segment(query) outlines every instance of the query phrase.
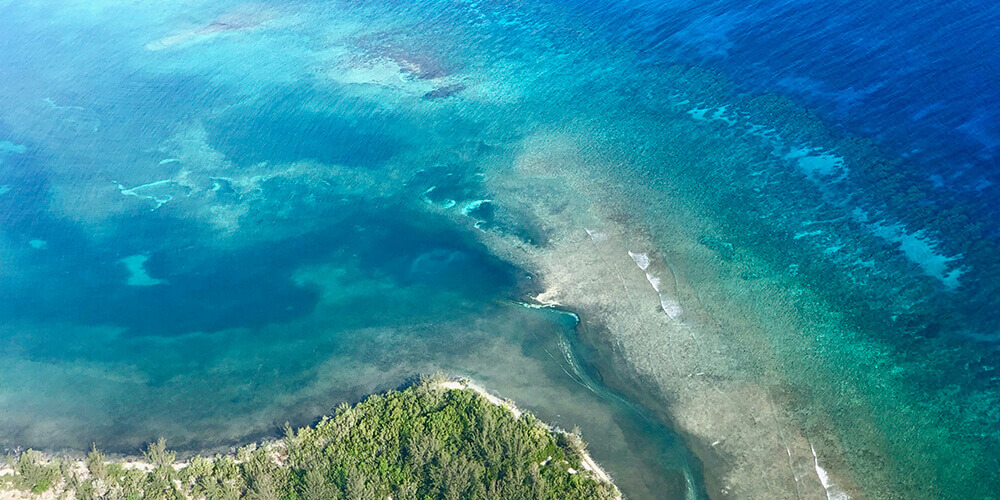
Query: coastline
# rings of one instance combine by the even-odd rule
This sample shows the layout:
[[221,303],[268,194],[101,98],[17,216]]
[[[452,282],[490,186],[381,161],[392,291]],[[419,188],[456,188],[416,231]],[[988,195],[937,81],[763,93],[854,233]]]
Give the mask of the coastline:
[[[494,405],[502,407],[511,412],[516,418],[520,418],[523,414],[513,401],[500,398],[492,394],[483,387],[464,377],[448,379],[436,383],[435,387],[445,390],[470,390],[478,394]],[[601,481],[610,484],[614,484],[612,477],[596,462],[587,450],[583,449],[580,453],[583,467]],[[544,422],[538,423],[551,432],[574,435],[568,431],[552,426]]]
[[[27,450],[17,460],[30,453],[32,463],[52,471],[54,480],[41,491],[17,489],[13,486],[20,467],[8,462],[0,468],[0,500],[51,500],[64,497],[68,494],[77,495],[81,484],[102,484],[104,477],[93,477],[94,455],[99,456],[100,467],[119,466],[124,472],[139,471],[144,477],[154,475],[164,466],[183,475],[188,468],[201,469],[207,463],[211,464],[225,459],[237,465],[256,459],[252,455],[254,451],[263,451],[270,467],[285,467],[292,463],[290,440],[301,439],[302,432],[313,432],[332,417],[324,417],[317,426],[300,429],[297,434],[248,444],[226,454],[205,458],[200,455],[175,461],[173,453],[166,450],[163,440],[149,446],[145,456],[124,456],[112,458],[97,454],[96,450],[85,458],[78,458],[77,453],[43,453]],[[527,422],[528,426],[543,429],[548,435],[565,441],[578,457],[580,470],[567,466],[566,472],[571,475],[580,475],[604,485],[610,493],[609,498],[621,500],[623,496],[608,473],[597,463],[586,449],[586,444],[575,434],[541,421],[530,414],[519,409],[513,401],[499,397],[465,377],[450,377],[435,374],[401,391],[415,391],[419,394],[434,393],[445,393],[453,391],[468,392],[492,405],[506,410],[516,422]],[[200,498],[186,491],[181,479],[173,478],[171,483],[183,498]],[[375,394],[354,407],[341,406],[336,416],[368,402],[398,392],[391,391],[385,394]],[[532,467],[546,467],[554,458],[550,456]],[[553,463],[557,468],[563,465]]]
[[[9,213],[0,238],[5,294],[0,339],[0,439],[10,448],[32,446],[80,461],[93,441],[114,452],[139,453],[147,439],[163,435],[183,454],[233,454],[236,446],[272,439],[286,420],[299,428],[332,411],[330,401],[360,402],[420,373],[468,374],[482,397],[518,416],[519,407],[483,388],[511,398],[554,430],[581,427],[599,464],[583,461],[594,475],[604,467],[632,500],[647,498],[961,498],[1000,481],[994,449],[1000,447],[1000,315],[989,314],[1000,295],[1000,242],[990,224],[994,174],[963,160],[967,148],[924,136],[921,149],[896,148],[885,117],[906,116],[1000,146],[989,120],[955,114],[969,107],[931,88],[940,78],[918,72],[920,53],[899,72],[899,63],[875,72],[877,86],[853,86],[871,67],[857,63],[840,75],[821,69],[888,53],[837,35],[854,17],[832,18],[822,30],[797,30],[822,10],[750,7],[478,2],[292,4],[279,8],[201,3],[113,8],[40,2],[4,18],[14,52],[0,132],[0,200]],[[840,59],[784,43],[830,31]],[[885,33],[921,35],[928,22],[906,26],[903,8]],[[144,458],[118,456],[127,470],[156,471]],[[929,85],[909,97],[908,74]]]

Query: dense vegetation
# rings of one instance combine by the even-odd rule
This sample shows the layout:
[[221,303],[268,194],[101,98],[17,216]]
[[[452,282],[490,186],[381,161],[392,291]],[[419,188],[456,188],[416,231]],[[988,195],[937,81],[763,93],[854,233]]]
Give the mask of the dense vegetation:
[[162,499],[200,498],[215,499],[305,499],[370,498],[415,499],[438,498],[561,498],[618,498],[616,488],[581,469],[583,444],[577,435],[551,431],[529,414],[518,416],[471,390],[443,389],[436,383],[427,381],[407,389],[373,396],[355,406],[342,405],[333,416],[300,430],[287,429],[285,438],[269,444],[244,446],[233,455],[196,456],[185,464],[177,464],[162,439],[146,448],[144,467],[127,467],[121,462],[109,461],[95,448],[82,464],[71,460],[47,460],[33,450],[7,457],[12,472],[0,477],[0,486],[21,491],[27,496],[52,490],[67,493],[67,498]]

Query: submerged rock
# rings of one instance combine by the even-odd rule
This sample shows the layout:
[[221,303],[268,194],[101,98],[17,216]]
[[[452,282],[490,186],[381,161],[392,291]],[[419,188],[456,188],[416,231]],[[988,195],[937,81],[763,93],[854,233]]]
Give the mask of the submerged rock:
[[465,89],[465,85],[460,83],[456,84],[447,85],[436,88],[424,94],[422,98],[430,100],[450,97],[455,95]]

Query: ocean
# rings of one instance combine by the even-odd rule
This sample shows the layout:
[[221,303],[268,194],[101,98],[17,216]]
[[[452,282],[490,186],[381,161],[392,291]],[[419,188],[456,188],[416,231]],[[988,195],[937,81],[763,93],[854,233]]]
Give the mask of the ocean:
[[132,455],[160,436],[182,453],[219,451],[279,434],[286,423],[305,426],[338,406],[439,371],[470,378],[560,428],[577,427],[628,498],[786,497],[993,498],[1000,494],[996,449],[1000,442],[1000,308],[999,111],[1000,7],[972,2],[863,2],[503,1],[59,2],[0,1],[0,447],[57,451],[99,448]]

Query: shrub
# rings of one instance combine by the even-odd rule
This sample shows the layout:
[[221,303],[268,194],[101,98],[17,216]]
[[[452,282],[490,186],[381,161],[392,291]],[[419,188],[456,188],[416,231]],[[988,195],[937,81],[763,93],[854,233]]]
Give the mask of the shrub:
[[[602,499],[619,497],[617,490],[585,473],[569,474],[569,467],[579,470],[585,445],[578,435],[550,431],[528,413],[519,417],[470,390],[440,390],[441,377],[431,377],[411,388],[372,396],[353,407],[342,405],[332,417],[325,418],[316,425],[296,430],[286,426],[285,437],[276,443],[242,446],[234,455],[193,458],[184,469],[174,471],[175,454],[167,450],[163,438],[149,444],[144,454],[153,470],[125,469],[121,463],[109,462],[95,447],[84,460],[92,479],[73,484],[76,498],[179,499],[186,496],[212,499],[284,499],[393,498],[397,499],[468,498]],[[15,478],[23,488],[38,493],[49,489],[58,476],[58,463],[44,464],[38,452],[28,451],[18,457]]]

